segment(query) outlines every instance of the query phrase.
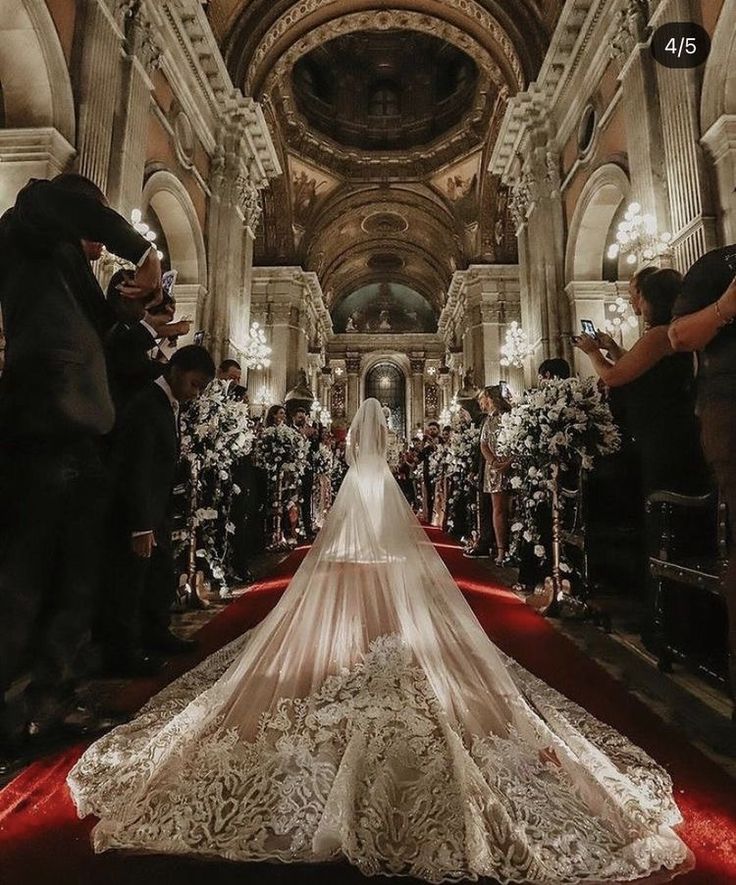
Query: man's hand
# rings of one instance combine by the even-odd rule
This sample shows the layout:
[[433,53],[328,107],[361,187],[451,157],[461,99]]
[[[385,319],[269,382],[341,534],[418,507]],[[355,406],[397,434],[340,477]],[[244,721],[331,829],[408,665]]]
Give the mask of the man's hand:
[[161,285],[161,266],[156,249],[152,247],[143,263],[136,269],[133,281],[133,286],[137,287],[147,297]]
[[147,559],[151,557],[153,548],[155,546],[154,533],[151,531],[145,534],[133,536],[131,540],[131,548],[134,555],[138,557]]
[[191,326],[191,320],[187,320],[183,319],[177,322],[170,322],[170,318],[165,314],[146,314],[145,319],[146,323],[155,330],[157,337],[167,337],[184,336],[189,333]]

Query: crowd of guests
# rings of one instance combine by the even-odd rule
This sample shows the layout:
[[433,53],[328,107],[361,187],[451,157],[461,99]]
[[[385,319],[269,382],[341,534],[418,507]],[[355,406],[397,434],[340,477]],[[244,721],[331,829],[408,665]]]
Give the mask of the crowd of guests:
[[[76,692],[80,678],[94,672],[125,676],[154,674],[169,655],[190,651],[193,642],[178,637],[170,630],[170,614],[176,588],[170,533],[170,501],[178,470],[180,408],[203,390],[216,373],[212,358],[203,346],[177,346],[177,338],[189,332],[190,323],[173,321],[175,304],[162,290],[160,262],[155,248],[107,204],[105,196],[91,181],[77,174],[63,174],[50,181],[31,180],[0,220],[0,293],[5,341],[4,365],[0,382],[0,486],[4,503],[0,519],[0,591],[3,607],[0,630],[0,759],[11,758],[26,746],[68,731],[95,728],[95,714],[80,717]],[[130,269],[116,272],[104,293],[91,264],[101,257],[104,247]]]
[[[50,181],[30,181],[0,221],[0,303],[3,319],[3,367],[0,379],[0,589],[4,608],[0,627],[0,757],[12,755],[21,745],[72,727],[78,681],[92,671],[128,676],[153,675],[168,656],[192,650],[192,641],[179,638],[169,628],[178,575],[172,544],[172,492],[179,479],[179,412],[216,377],[228,383],[229,396],[247,402],[238,362],[226,359],[217,369],[205,347],[177,344],[190,330],[189,320],[174,321],[175,301],[161,285],[161,266],[155,249],[109,206],[102,191],[81,175],[63,174]],[[656,488],[691,493],[707,490],[714,474],[731,513],[736,513],[736,246],[705,255],[683,278],[673,269],[644,268],[630,282],[631,303],[646,331],[628,352],[608,334],[580,335],[574,344],[587,355],[639,467],[640,481],[631,485],[642,502]],[[467,540],[468,557],[492,556],[504,565],[509,550],[510,464],[497,445],[502,416],[513,407],[499,385],[481,390],[475,415],[462,410],[448,426],[432,420],[394,453],[393,469],[408,501],[422,518]],[[279,537],[290,547],[318,531],[347,471],[344,434],[311,421],[307,409],[274,405],[255,424],[254,456],[241,465],[237,483],[244,490],[233,510],[232,572],[245,577],[251,557]],[[296,494],[274,512],[274,485],[257,462],[258,440],[268,427],[287,426],[300,437],[307,454],[298,473]],[[104,247],[128,266],[114,274],[104,293],[92,268]],[[732,650],[736,650],[736,557],[732,557],[725,583],[729,607]],[[520,581],[530,589],[543,577],[539,557],[521,555]],[[549,360],[540,367],[539,380],[570,375],[565,360]],[[731,519],[731,542],[736,544],[736,519]],[[88,716],[83,727],[94,728],[95,716]],[[692,351],[699,354],[696,380]]]

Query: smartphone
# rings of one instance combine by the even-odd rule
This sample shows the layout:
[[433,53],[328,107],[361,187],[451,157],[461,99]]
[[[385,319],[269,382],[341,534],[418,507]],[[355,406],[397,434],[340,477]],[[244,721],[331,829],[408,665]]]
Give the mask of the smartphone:
[[193,341],[194,345],[199,346],[204,346],[205,332],[204,330],[200,330],[195,333],[193,337]]
[[593,322],[588,319],[582,319],[581,322],[582,333],[594,338],[596,337],[598,333]]
[[170,270],[163,273],[161,279],[161,285],[163,296],[163,302],[166,303],[170,301],[173,297],[173,292],[177,276],[177,270]]

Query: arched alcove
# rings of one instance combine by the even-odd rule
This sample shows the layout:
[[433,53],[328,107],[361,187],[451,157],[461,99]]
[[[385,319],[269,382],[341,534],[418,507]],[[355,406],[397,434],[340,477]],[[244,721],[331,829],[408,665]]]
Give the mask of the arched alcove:
[[630,183],[625,171],[616,164],[608,163],[596,170],[586,183],[580,195],[570,225],[566,252],[565,273],[566,281],[601,280],[613,220],[629,193]]
[[390,428],[401,437],[406,437],[408,424],[407,420],[408,404],[406,376],[400,367],[394,361],[384,358],[372,365],[365,375],[363,385],[363,399],[373,397],[379,400],[383,405],[388,407],[390,414],[389,422]]
[[[593,173],[581,192],[571,221],[567,243],[565,262],[566,291],[568,295],[573,334],[579,334],[582,320],[591,320],[597,328],[604,328],[608,306],[625,293],[625,283],[612,281],[611,277],[625,278],[630,271],[629,266],[620,261],[618,274],[610,274],[606,254],[609,246],[613,240],[615,223],[629,197],[630,183],[625,171],[617,164],[609,163],[602,166]],[[588,358],[575,351],[575,367],[584,376],[592,372]],[[624,344],[629,345],[639,332],[626,327]]]
[[205,244],[196,211],[188,192],[176,176],[164,169],[155,172],[147,179],[143,191],[141,208],[144,216],[150,205],[161,226],[169,252],[170,266],[178,271],[178,284],[193,284],[205,286],[207,278]]
[[0,80],[3,84],[3,93],[5,113],[5,127],[12,129],[55,128],[72,146],[75,141],[75,109],[68,68],[55,26],[44,0],[0,0]]

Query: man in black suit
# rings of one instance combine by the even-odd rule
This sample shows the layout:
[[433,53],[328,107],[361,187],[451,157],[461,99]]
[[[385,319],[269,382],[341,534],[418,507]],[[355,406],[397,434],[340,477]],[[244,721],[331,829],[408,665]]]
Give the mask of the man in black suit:
[[110,590],[106,652],[108,667],[126,675],[149,675],[159,669],[156,660],[148,656],[149,651],[168,654],[191,650],[194,642],[178,639],[169,629],[171,605],[175,596],[175,578],[169,518],[171,497],[176,478],[179,455],[178,422],[180,406],[199,395],[215,375],[215,366],[208,352],[202,347],[189,345],[175,352],[160,376],[132,398],[120,421],[115,443],[116,485],[113,508],[113,552],[116,579]]
[[[7,344],[5,369],[0,380],[0,493],[3,503],[0,530],[0,754],[8,755],[28,735],[54,730],[74,703],[73,690],[83,660],[99,573],[100,532],[106,504],[106,477],[101,458],[101,439],[113,428],[114,412],[108,387],[102,339],[111,324],[110,310],[89,264],[102,243],[114,253],[138,266],[131,286],[126,287],[126,297],[147,297],[160,283],[160,266],[155,250],[123,218],[108,207],[104,196],[90,180],[68,173],[49,181],[32,180],[18,195],[15,205],[0,220],[0,298]],[[32,675],[25,691],[9,688],[26,671]]]
[[162,294],[159,289],[149,303],[129,299],[123,294],[126,285],[131,285],[133,280],[133,270],[119,270],[112,276],[107,289],[107,301],[113,311],[116,321],[104,339],[109,382],[116,412],[121,413],[134,395],[148,383],[161,375],[165,362],[151,358],[161,338],[172,338],[188,334],[191,323],[187,320],[172,322],[173,310],[159,311],[162,301]]

